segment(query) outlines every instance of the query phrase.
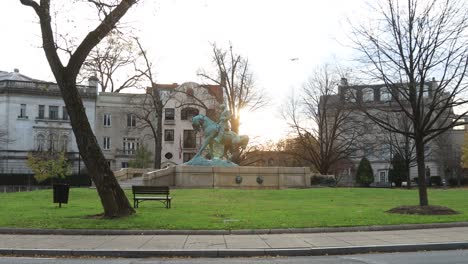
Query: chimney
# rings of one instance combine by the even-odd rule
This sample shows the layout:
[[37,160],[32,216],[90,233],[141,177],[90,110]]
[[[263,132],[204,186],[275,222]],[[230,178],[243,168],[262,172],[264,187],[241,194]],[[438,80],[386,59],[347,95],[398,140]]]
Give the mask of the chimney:
[[225,86],[226,88],[226,73],[222,71],[221,72],[221,78],[220,83],[222,90]]
[[348,85],[348,81],[347,78],[343,78],[345,77],[341,78],[340,85],[343,86],[347,86]]
[[95,76],[90,76],[92,77],[88,78],[88,86],[91,87],[96,90],[96,94],[100,93],[99,92],[98,88],[99,84],[99,79]]
[[95,87],[97,90],[98,86],[99,80],[96,76],[90,76],[92,77],[88,78],[88,86]]

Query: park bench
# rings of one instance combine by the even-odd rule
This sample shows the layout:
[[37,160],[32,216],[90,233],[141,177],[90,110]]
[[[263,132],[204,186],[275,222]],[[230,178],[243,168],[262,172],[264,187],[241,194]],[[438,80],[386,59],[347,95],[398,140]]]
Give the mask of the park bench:
[[171,199],[172,199],[169,195],[170,190],[168,186],[132,186],[134,204],[134,208],[138,208],[139,207],[139,203],[145,201],[150,200],[163,202],[168,210],[171,206]]

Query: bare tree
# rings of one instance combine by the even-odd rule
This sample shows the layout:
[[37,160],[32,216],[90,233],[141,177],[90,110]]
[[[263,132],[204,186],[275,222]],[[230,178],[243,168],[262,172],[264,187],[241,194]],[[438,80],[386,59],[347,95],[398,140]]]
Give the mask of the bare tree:
[[206,80],[214,83],[222,87],[226,105],[231,112],[231,118],[230,120],[231,130],[237,134],[239,133],[240,119],[240,111],[244,109],[251,111],[258,109],[266,104],[266,99],[263,92],[255,86],[253,75],[250,68],[249,60],[242,56],[234,53],[232,45],[227,50],[217,47],[215,43],[212,44],[213,56],[213,61],[215,69],[215,73],[211,73],[201,69],[198,74],[200,76]]
[[352,110],[347,108],[341,103],[340,98],[337,94],[337,85],[340,81],[340,77],[337,71],[331,70],[328,65],[317,68],[304,87],[302,99],[298,100],[292,96],[289,101],[283,113],[283,116],[295,133],[297,138],[298,143],[301,147],[297,154],[307,161],[314,165],[317,170],[322,174],[327,175],[334,164],[350,156],[355,150],[356,139],[359,134],[358,126],[359,122],[353,122]]
[[[467,36],[468,20],[468,14],[466,6],[463,1],[431,0],[427,1],[407,0],[409,1],[385,0],[373,10],[379,14],[379,18],[375,21],[354,27],[352,38],[366,68],[368,75],[377,80],[384,83],[386,90],[392,95],[392,99],[388,107],[374,108],[371,112],[367,106],[362,107],[366,115],[382,128],[397,133],[408,136],[414,140],[416,152],[419,179],[425,178],[425,168],[424,145],[454,126],[458,123],[461,117],[453,114],[453,109],[468,102],[462,95],[467,89],[466,77],[468,62],[468,40]],[[384,115],[390,112],[396,112],[404,114],[412,123],[412,131],[408,132],[400,129],[392,123],[388,123]],[[426,181],[420,180],[419,185],[419,205],[424,206],[429,204],[427,194]],[[436,78],[430,82],[431,77]]]
[[137,119],[141,120],[143,122],[141,128],[150,128],[154,139],[154,160],[153,165],[155,169],[161,169],[162,135],[162,123],[163,109],[169,98],[162,96],[160,89],[157,89],[155,79],[153,73],[153,67],[152,63],[148,57],[146,51],[138,38],[134,38],[135,41],[138,47],[139,53],[143,59],[144,65],[142,68],[136,67],[138,73],[145,78],[146,78],[149,84],[143,99],[133,112]]
[[135,213],[109,166],[101,150],[87,118],[76,83],[80,69],[91,51],[115,26],[118,22],[138,0],[105,1],[87,1],[100,8],[99,13],[101,17],[101,21],[98,26],[88,33],[74,51],[69,51],[69,60],[65,66],[59,55],[51,23],[50,7],[51,0],[42,0],[38,2],[31,0],[19,0],[23,5],[31,7],[38,16],[41,30],[44,51],[52,71],[59,87],[69,115],[72,127],[80,153],[91,177],[96,186],[104,211],[104,217],[121,217],[130,215]]
[[125,36],[128,35],[114,28],[106,37],[102,42],[91,51],[83,65],[80,74],[86,79],[97,74],[101,86],[102,92],[120,92],[125,89],[130,88],[135,88],[145,76],[147,72],[138,70],[139,62],[141,56],[140,47],[134,42],[135,38]]
[[406,177],[407,187],[409,190],[411,187],[411,183],[410,168],[416,166],[416,161],[415,146],[414,141],[409,135],[412,130],[412,122],[404,114],[398,113],[390,114],[387,117],[388,122],[390,123],[394,122],[396,127],[400,130],[406,132],[402,134],[384,130],[383,133],[385,136],[384,144],[388,147],[387,151],[391,153],[389,162],[391,162],[394,155],[400,155],[404,161]]

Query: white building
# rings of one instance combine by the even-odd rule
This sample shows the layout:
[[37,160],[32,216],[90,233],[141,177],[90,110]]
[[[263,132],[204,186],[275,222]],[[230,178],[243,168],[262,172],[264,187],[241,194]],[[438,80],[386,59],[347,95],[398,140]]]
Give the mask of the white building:
[[[78,164],[79,159],[78,150],[67,112],[58,87],[56,84],[34,79],[21,74],[16,68],[12,73],[0,71],[0,130],[2,134],[0,149],[0,174],[28,174],[32,172],[26,165],[26,157],[30,151],[51,149],[65,151],[73,163],[75,173],[83,166]],[[94,127],[95,106],[96,98],[96,86],[78,86],[91,127]]]

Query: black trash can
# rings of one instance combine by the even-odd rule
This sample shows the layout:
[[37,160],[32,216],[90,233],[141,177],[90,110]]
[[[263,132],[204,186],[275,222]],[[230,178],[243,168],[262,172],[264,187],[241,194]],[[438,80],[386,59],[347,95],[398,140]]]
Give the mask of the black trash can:
[[69,188],[70,188],[69,184],[53,184],[53,202],[55,203],[59,203],[59,208],[60,208],[62,203],[67,204],[68,202],[69,192]]

